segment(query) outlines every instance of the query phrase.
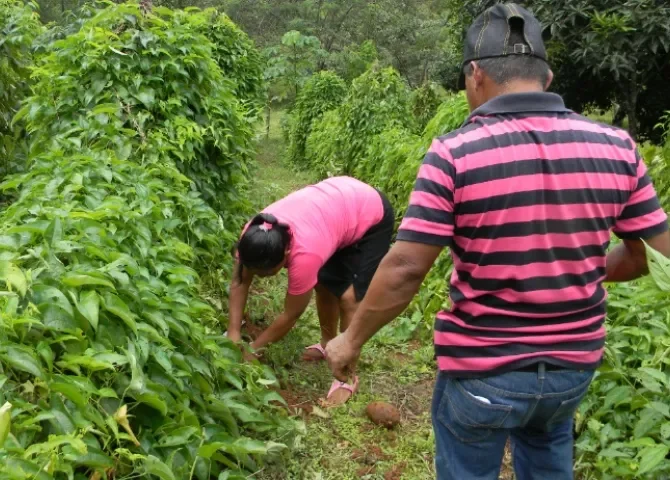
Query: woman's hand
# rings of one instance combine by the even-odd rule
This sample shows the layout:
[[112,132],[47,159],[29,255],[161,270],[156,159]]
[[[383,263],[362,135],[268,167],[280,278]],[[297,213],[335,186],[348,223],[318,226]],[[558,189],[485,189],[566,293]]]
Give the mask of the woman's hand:
[[237,343],[239,343],[241,340],[241,334],[239,331],[235,332],[234,332],[230,330],[227,332],[227,336],[232,342]]
[[254,362],[252,361],[257,360],[261,357],[261,353],[253,353],[249,351],[245,350],[243,353],[243,357],[244,361],[249,362]]

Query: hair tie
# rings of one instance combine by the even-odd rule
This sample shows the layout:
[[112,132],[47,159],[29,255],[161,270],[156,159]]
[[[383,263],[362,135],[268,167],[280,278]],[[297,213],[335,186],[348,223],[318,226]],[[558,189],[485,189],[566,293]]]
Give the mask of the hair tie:
[[272,223],[264,222],[259,226],[259,229],[266,232],[270,231],[273,227]]

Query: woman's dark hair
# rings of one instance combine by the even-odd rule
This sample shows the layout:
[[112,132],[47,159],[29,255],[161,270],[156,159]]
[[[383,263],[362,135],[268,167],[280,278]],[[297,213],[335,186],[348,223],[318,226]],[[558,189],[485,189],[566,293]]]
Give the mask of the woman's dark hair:
[[243,267],[259,270],[269,270],[280,264],[284,259],[286,249],[289,245],[291,238],[289,226],[281,223],[271,214],[261,213],[252,219],[247,229],[239,241],[237,247],[240,266],[238,273],[241,281]]

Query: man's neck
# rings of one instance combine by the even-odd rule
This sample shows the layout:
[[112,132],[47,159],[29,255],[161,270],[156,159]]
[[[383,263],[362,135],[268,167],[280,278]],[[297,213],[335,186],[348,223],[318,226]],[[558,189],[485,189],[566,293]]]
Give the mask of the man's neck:
[[503,85],[493,85],[491,88],[491,93],[489,100],[498,96],[510,94],[527,93],[537,93],[545,91],[538,82],[534,81],[517,80]]

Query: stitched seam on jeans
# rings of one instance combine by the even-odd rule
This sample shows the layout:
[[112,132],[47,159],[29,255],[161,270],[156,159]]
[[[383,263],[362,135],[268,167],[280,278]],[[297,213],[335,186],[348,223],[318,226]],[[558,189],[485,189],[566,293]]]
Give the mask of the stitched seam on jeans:
[[541,400],[542,399],[536,399],[536,400],[528,410],[526,414],[520,423],[522,427],[525,427],[534,414]]
[[588,381],[583,382],[579,385],[569,390],[561,392],[556,393],[542,394],[542,399],[547,398],[545,399],[560,397],[560,396],[569,395],[577,392],[581,389],[587,388],[594,378],[592,377],[587,380]]
[[578,408],[580,403],[581,403],[587,392],[583,392],[582,394],[572,398],[562,401],[552,416],[548,419],[546,423],[548,426],[553,424],[554,420],[561,409],[564,405],[565,404],[569,402],[573,402],[574,400],[579,399],[575,408]]
[[514,398],[520,398],[525,399],[537,397],[537,393],[525,393],[513,392],[500,389],[489,385],[479,379],[471,379],[469,380],[475,383],[482,388],[487,390],[490,392],[500,396],[504,396]]

